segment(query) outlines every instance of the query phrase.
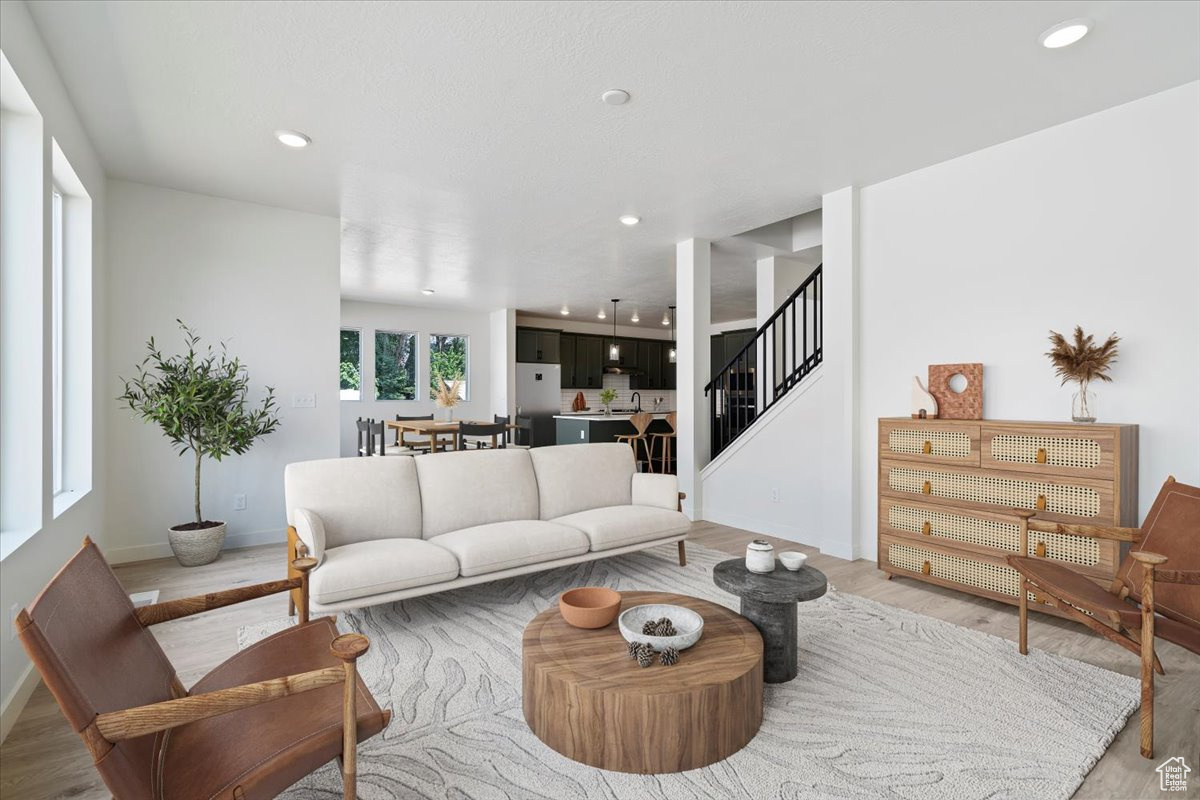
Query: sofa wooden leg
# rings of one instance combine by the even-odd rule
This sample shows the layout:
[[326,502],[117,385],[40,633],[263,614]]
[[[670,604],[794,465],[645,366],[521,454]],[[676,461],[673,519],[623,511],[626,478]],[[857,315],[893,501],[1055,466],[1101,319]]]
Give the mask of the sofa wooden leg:
[[682,540],[677,543],[678,547],[678,557],[680,566],[686,566],[687,563],[686,558],[686,548],[685,541]]
[[1021,579],[1019,587],[1019,652],[1023,655],[1028,655],[1027,638],[1028,614],[1028,594],[1029,588],[1025,581]]
[[290,590],[288,593],[288,617],[295,616],[296,612],[296,608],[295,599],[293,593],[294,590]]

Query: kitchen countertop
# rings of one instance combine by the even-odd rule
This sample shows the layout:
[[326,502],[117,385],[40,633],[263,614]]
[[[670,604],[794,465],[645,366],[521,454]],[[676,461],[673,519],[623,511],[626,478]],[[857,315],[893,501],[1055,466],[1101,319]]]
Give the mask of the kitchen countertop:
[[[623,412],[619,413],[615,412],[610,415],[604,415],[602,411],[598,412],[592,411],[587,411],[583,412],[572,412],[558,415],[554,415],[554,419],[562,419],[592,421],[627,421],[633,416],[633,412]],[[655,419],[665,418],[668,414],[673,412],[668,410],[655,412],[645,411],[642,413],[649,413]]]

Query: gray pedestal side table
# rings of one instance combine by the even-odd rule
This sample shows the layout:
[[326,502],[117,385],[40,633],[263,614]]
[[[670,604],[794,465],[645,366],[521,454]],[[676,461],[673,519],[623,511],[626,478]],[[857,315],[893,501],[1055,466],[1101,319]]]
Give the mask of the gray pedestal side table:
[[713,570],[713,580],[717,586],[741,598],[740,613],[754,624],[761,634],[764,645],[764,682],[781,683],[794,679],[798,672],[797,641],[797,603],[818,598],[826,593],[828,586],[826,576],[820,571],[806,565],[794,572],[785,569],[777,559],[774,572],[763,574],[747,571],[743,557],[722,561]]

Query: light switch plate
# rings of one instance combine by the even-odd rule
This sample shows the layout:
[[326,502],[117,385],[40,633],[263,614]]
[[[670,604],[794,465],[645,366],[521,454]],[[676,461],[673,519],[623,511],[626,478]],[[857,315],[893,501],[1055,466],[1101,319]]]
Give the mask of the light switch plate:
[[294,393],[292,396],[292,408],[315,408],[316,404],[315,394],[311,393]]

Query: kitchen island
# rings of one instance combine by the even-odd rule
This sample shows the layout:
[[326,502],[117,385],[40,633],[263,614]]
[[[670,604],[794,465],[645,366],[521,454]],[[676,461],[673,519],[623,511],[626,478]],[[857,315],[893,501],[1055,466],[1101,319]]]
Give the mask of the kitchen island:
[[[637,432],[630,420],[633,414],[629,412],[606,415],[601,412],[588,411],[555,415],[556,431],[556,443],[560,445],[581,443],[612,442],[620,435],[631,435]],[[649,412],[653,419],[646,433],[668,433],[672,430],[665,419],[669,411]],[[659,443],[654,436],[650,441],[654,446],[654,471],[658,471]],[[638,456],[644,459],[644,452],[639,444]],[[668,466],[668,471],[674,472],[674,463]]]

